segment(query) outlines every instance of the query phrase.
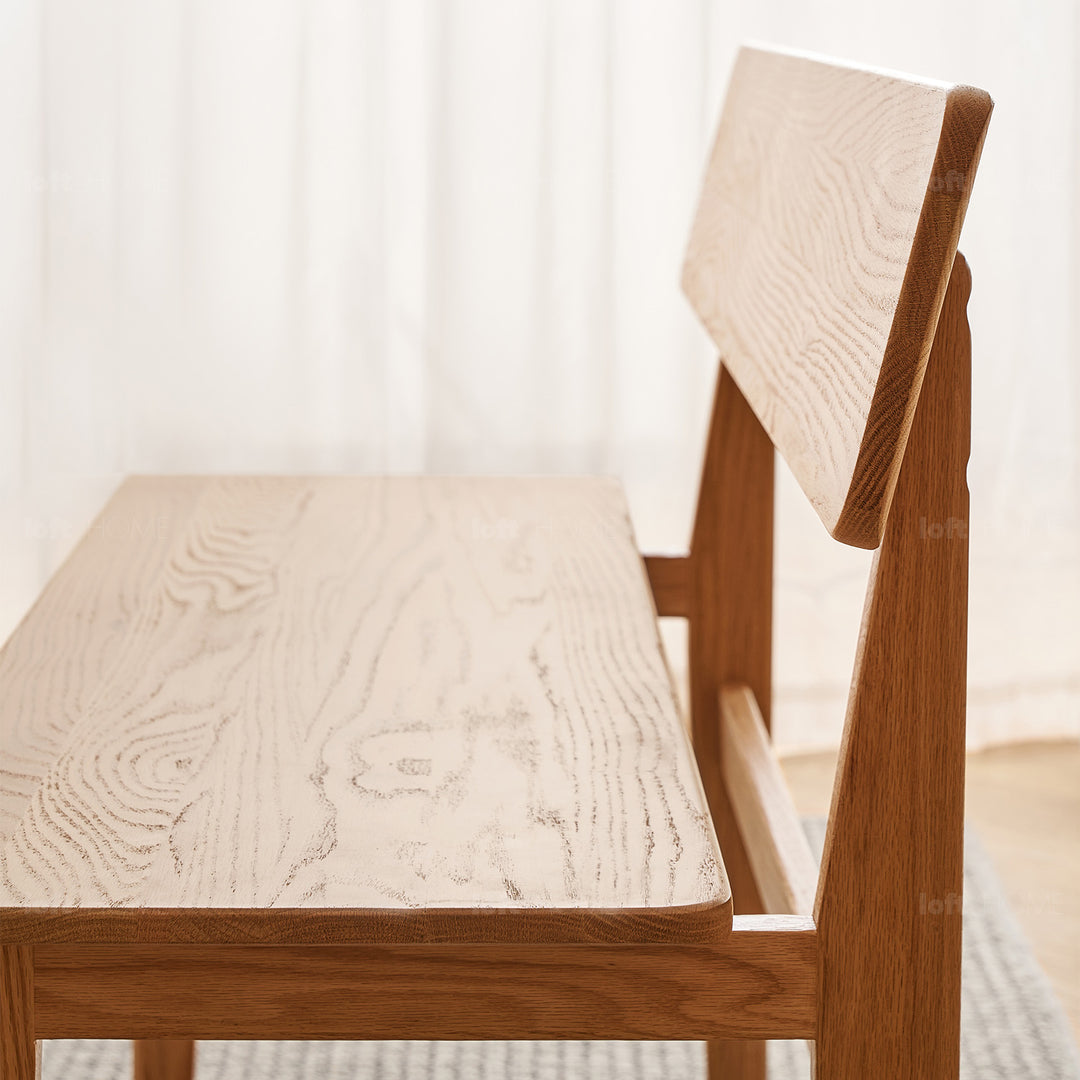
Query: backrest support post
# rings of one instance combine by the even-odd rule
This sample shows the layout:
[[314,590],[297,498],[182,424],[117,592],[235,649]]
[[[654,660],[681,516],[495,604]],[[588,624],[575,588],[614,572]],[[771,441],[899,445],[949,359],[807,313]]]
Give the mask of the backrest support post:
[[924,1080],[955,1078],[958,1070],[965,742],[968,494],[965,475],[970,445],[970,337],[966,316],[971,274],[959,253],[955,260],[882,543],[872,569],[830,815],[815,908],[822,954],[817,1076],[916,1076]]
[[753,691],[767,726],[771,699],[774,446],[727,370],[721,365],[709,429],[690,551],[689,663],[692,734],[699,768],[731,883],[736,914],[761,912],[763,908],[723,784],[720,756],[719,691],[725,683],[744,683]]
[[[752,689],[766,726],[770,722],[772,642],[773,534],[775,448],[727,369],[721,363],[707,439],[689,558],[689,667],[691,723],[695,753],[731,887],[734,913],[755,914],[765,910],[724,780],[721,753],[720,691],[724,684],[741,683]],[[708,1080],[765,1077],[765,1042],[730,1040],[708,1043]]]

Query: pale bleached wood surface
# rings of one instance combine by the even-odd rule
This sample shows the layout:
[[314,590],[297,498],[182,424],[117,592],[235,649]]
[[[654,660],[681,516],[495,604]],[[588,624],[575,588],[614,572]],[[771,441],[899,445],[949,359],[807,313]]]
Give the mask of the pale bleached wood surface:
[[[115,664],[160,617],[163,598],[159,583],[165,560],[203,485],[201,480],[176,478],[161,486],[145,478],[131,478],[116,493],[83,538],[76,553],[58,570],[16,632],[18,641],[0,651],[0,847],[12,835],[42,777],[58,757],[74,725]],[[120,544],[128,544],[125,558],[114,558]]]
[[730,893],[659,642],[649,589],[619,485],[605,479],[137,478],[127,483],[0,656],[4,754],[0,932],[3,940],[211,941],[711,940],[730,929]]
[[831,533],[843,542],[873,548],[880,540],[991,109],[990,97],[975,88],[927,82],[747,47],[739,53],[701,195],[684,266],[683,287],[720,351],[720,356]]

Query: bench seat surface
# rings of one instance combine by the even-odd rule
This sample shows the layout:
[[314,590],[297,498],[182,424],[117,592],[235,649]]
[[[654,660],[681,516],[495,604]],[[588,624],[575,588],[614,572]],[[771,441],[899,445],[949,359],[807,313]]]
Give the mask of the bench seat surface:
[[0,941],[106,941],[111,942],[708,941],[731,930],[731,897],[691,749],[679,716],[621,486],[606,478],[133,477],[123,484],[0,654]]

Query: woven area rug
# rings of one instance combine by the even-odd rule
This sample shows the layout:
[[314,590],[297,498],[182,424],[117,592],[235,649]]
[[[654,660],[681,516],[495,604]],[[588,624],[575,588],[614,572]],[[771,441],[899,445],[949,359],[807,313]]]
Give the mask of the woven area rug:
[[[197,1048],[197,1080],[652,1080],[703,1080],[704,1046],[694,1042],[499,1042],[495,1043],[409,1042],[342,1043],[338,1042],[205,1042]],[[966,843],[961,1074],[964,1080],[1080,1080],[1080,1057],[1063,1013],[1005,901],[1001,885],[979,840],[969,829]],[[130,1043],[67,1040],[44,1043],[43,1080],[129,1080],[131,1073]],[[769,1045],[769,1080],[802,1080],[809,1077],[809,1057],[804,1043],[776,1042]],[[820,851],[825,826],[819,818],[805,822],[810,842]]]

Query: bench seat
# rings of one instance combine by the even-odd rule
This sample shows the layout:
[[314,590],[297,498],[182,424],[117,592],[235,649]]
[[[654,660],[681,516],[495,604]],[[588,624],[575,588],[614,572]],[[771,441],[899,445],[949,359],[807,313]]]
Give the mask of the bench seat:
[[651,595],[619,483],[605,478],[135,477],[125,481],[0,654],[0,941],[373,943],[386,942],[702,942],[722,939],[731,929],[731,896],[691,747],[682,725],[659,638]]

